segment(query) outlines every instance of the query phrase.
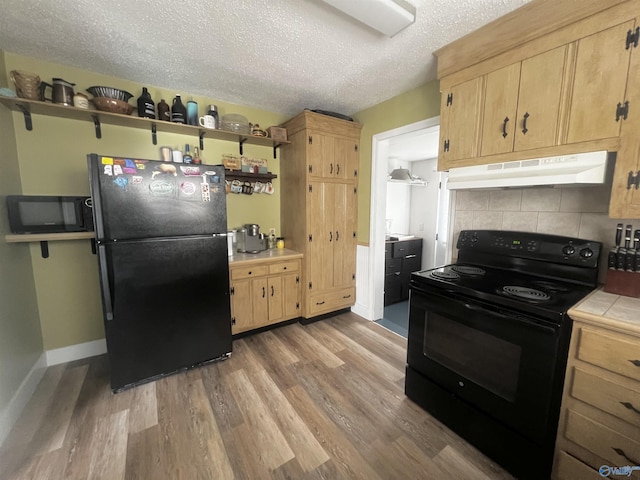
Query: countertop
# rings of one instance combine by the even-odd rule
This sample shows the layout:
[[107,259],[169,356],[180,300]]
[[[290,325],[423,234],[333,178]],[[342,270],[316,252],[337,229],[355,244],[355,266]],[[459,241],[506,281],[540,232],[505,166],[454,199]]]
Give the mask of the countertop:
[[268,249],[255,254],[249,253],[241,253],[237,252],[232,256],[228,257],[229,262],[229,266],[255,263],[260,261],[271,260],[287,260],[291,259],[302,258],[303,254],[293,250],[287,249],[279,249]]
[[640,298],[628,297],[605,292],[600,288],[591,293],[571,308],[568,312],[573,319],[583,321],[597,325],[611,328],[640,336]]

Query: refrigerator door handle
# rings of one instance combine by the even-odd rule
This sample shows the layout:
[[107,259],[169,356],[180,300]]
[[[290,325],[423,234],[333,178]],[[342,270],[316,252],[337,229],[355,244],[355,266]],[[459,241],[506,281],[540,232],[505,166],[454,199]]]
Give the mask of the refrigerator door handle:
[[213,237],[226,237],[229,235],[226,233],[214,233],[210,235]]
[[114,317],[113,312],[113,308],[112,297],[107,267],[106,249],[104,245],[99,245],[98,251],[100,266],[100,272],[102,287],[102,293],[105,310],[105,316],[107,321],[112,321]]

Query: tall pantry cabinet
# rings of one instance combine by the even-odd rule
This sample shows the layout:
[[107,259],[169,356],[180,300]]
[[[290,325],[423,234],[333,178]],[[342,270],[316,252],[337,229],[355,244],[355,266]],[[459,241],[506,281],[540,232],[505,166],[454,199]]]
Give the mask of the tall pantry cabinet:
[[287,247],[303,253],[302,294],[302,317],[308,319],[347,308],[355,304],[357,205],[357,187],[359,156],[360,124],[309,111],[304,111],[283,125],[287,129],[288,139],[291,143],[282,147],[280,176],[281,194],[281,228]]

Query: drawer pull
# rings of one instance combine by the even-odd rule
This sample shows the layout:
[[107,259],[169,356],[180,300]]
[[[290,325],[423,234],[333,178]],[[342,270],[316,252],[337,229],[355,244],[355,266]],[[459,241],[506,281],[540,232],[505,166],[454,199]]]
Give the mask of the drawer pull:
[[640,410],[636,409],[631,403],[627,402],[620,402],[624,407],[637,413],[640,414]]
[[634,366],[639,367],[640,367],[640,360],[629,360],[629,362],[631,362]]
[[283,270],[287,270],[287,267],[285,266],[284,265]]
[[251,275],[252,273],[252,271],[250,271],[249,270],[248,275]]
[[345,299],[350,298],[351,297],[350,293],[349,295],[346,295],[341,298]]
[[622,449],[612,447],[612,448],[617,454],[622,456],[623,457],[632,464],[635,465],[640,465],[640,462],[639,462],[628,457]]
[[322,305],[326,302],[324,301],[320,302],[316,302],[316,305]]
[[404,257],[407,259],[415,258],[418,256],[415,254],[411,254],[413,255],[408,255]]

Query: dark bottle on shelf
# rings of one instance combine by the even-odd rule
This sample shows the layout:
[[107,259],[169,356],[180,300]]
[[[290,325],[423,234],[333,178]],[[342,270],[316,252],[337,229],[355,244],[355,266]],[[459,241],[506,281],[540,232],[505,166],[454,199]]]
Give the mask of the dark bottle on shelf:
[[144,87],[141,96],[137,99],[138,113],[139,117],[155,119],[155,105],[146,87]]
[[183,157],[183,161],[185,164],[189,164],[194,163],[193,160],[193,158],[190,153],[190,148],[189,144],[185,144],[185,149]]
[[173,103],[171,109],[171,120],[173,123],[186,124],[186,108],[181,100],[180,95],[175,95],[177,96],[173,99]]
[[171,121],[170,107],[169,106],[165,101],[166,100],[162,99],[161,100],[158,104],[158,119],[160,120],[167,121]]

